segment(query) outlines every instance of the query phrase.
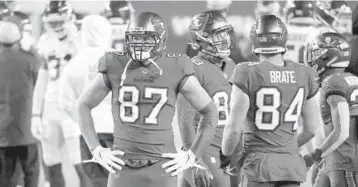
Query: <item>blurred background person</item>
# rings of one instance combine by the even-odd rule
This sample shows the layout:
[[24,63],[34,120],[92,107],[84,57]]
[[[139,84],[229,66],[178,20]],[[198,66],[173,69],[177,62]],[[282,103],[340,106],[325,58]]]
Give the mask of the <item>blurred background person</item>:
[[16,163],[19,162],[24,173],[24,187],[37,187],[39,178],[39,165],[38,142],[31,134],[32,97],[36,79],[41,61],[38,55],[24,51],[20,46],[20,40],[22,36],[22,26],[21,19],[16,16],[8,16],[5,21],[0,21],[0,62],[1,66],[0,71],[0,87],[1,92],[0,97],[0,125],[1,129],[0,140],[0,163],[1,167],[0,180],[0,186],[9,187],[14,174]]
[[46,165],[45,180],[49,182],[51,187],[64,187],[65,183],[62,171],[62,164],[64,153],[64,138],[62,129],[62,125],[64,114],[59,102],[59,82],[63,69],[68,62],[76,54],[77,48],[77,30],[73,20],[73,8],[65,1],[49,1],[42,14],[42,20],[44,24],[45,32],[40,38],[37,44],[38,49],[40,54],[45,60],[40,69],[38,78],[34,93],[34,101],[33,110],[34,116],[32,120],[32,131],[35,137],[41,140],[44,164]]
[[112,27],[112,48],[113,48],[119,51],[124,51],[125,49],[125,32],[127,28],[127,26],[129,22],[133,17],[135,12],[133,7],[132,4],[128,1],[122,1],[110,0],[110,1],[106,3],[105,11],[101,14],[106,17],[110,23]]
[[[66,66],[63,71],[63,77],[61,78],[60,97],[61,105],[66,113],[66,120],[63,126],[64,132],[66,139],[66,144],[71,162],[74,164],[80,179],[80,187],[107,187],[108,172],[96,163],[85,163],[81,164],[82,161],[91,159],[92,155],[83,138],[80,134],[76,115],[75,104],[85,87],[89,84],[96,74],[99,60],[110,48],[111,40],[111,26],[105,17],[97,15],[89,15],[84,18],[82,23],[81,38],[81,43],[83,46],[79,52]],[[111,94],[108,94],[105,100],[98,106],[92,110],[95,127],[103,147],[112,147],[113,141],[113,119],[111,113]]]
[[354,51],[358,51],[358,4],[354,9],[352,15],[352,37],[350,42],[352,53],[351,55],[349,67],[347,69],[348,72],[350,72],[355,75],[358,76],[358,54],[356,53],[354,53]]

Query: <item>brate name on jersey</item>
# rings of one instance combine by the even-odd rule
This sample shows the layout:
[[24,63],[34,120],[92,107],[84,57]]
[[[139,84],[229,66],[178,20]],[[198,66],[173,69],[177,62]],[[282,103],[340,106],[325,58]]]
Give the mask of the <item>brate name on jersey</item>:
[[270,77],[271,83],[296,83],[295,76],[295,72],[293,71],[270,71]]
[[343,79],[345,79],[349,86],[349,87],[353,86],[358,85],[358,77],[354,76],[347,76]]

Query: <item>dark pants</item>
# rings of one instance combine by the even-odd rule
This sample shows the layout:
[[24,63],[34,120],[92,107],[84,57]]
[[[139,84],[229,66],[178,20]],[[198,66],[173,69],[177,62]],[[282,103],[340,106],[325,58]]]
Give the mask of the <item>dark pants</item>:
[[14,174],[17,162],[19,162],[24,173],[24,183],[25,187],[37,187],[39,179],[39,165],[38,144],[33,144],[25,146],[8,147],[4,147],[0,148],[0,187],[11,187],[11,180]]
[[[76,170],[80,176],[81,184],[81,186],[96,187],[106,187],[109,173],[105,168],[96,163],[84,163],[86,164],[77,165],[75,166]],[[98,137],[102,146],[105,147],[111,148],[113,145],[113,134],[99,133],[98,132]],[[80,139],[81,155],[81,160],[88,160],[92,158],[92,155],[83,137],[81,135]]]

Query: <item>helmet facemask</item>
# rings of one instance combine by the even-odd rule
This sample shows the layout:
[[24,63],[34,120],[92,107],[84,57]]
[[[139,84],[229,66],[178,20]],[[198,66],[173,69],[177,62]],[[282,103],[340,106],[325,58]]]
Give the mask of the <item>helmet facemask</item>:
[[65,27],[67,23],[68,20],[69,22],[69,18],[68,15],[64,14],[52,13],[54,14],[49,14],[43,17],[44,26],[46,31],[49,32],[54,32],[60,36],[58,37],[62,37],[64,34],[65,36]]
[[134,61],[145,61],[154,57],[159,53],[157,52],[161,52],[163,47],[160,47],[162,42],[160,38],[158,33],[154,31],[129,31],[131,32],[126,32],[126,43],[128,52]]
[[199,40],[199,45],[201,46],[201,50],[206,53],[212,56],[218,57],[222,59],[224,59],[228,58],[235,43],[233,30],[232,26],[228,25],[223,27],[213,30],[211,35],[206,36],[208,37],[204,37],[205,35],[204,33],[200,34],[201,33],[196,32],[196,34]]

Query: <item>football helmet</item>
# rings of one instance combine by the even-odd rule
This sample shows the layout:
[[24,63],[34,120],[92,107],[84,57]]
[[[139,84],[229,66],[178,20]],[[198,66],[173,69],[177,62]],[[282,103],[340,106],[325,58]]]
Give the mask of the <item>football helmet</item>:
[[49,32],[54,32],[60,35],[65,35],[65,25],[73,20],[74,11],[71,6],[68,5],[66,1],[63,0],[59,1],[51,1],[46,5],[42,15],[42,22],[43,20],[45,30]]
[[351,49],[347,39],[343,36],[337,33],[329,32],[321,34],[314,39],[309,45],[307,49],[307,60],[308,64],[316,70],[318,74],[322,74],[326,70],[332,68],[344,68],[348,67],[351,54]]
[[112,17],[121,18],[123,19],[123,24],[129,22],[134,16],[134,9],[131,3],[127,1],[116,1],[112,0],[106,4],[105,13],[104,11],[104,16],[108,18]]
[[134,61],[138,61],[143,62],[149,59],[154,59],[159,56],[160,56],[162,52],[166,47],[168,35],[167,29],[164,20],[158,15],[154,13],[150,12],[142,12],[129,22],[127,30],[125,33],[126,48],[128,53]]
[[258,18],[252,27],[250,33],[250,39],[252,43],[252,50],[255,55],[261,54],[265,54],[286,53],[287,34],[288,35],[286,26],[279,18],[274,15],[264,15]]
[[227,21],[220,13],[219,11],[211,10],[212,11],[207,11],[195,16],[193,18],[189,27],[189,36],[191,41],[190,45],[191,44],[194,49],[198,49],[203,52],[214,57],[216,57],[222,60],[228,58],[231,52],[231,48],[235,46],[235,42],[233,28]]

